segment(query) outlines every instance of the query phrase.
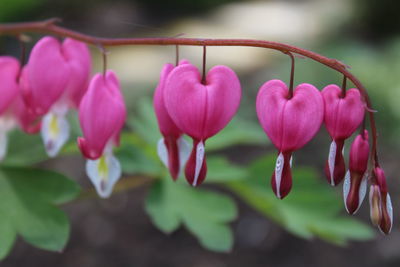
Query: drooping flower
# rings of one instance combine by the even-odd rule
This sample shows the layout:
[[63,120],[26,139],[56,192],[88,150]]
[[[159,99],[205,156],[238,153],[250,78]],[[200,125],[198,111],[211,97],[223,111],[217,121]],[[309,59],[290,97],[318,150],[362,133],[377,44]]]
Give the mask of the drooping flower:
[[304,83],[297,86],[294,90],[292,98],[289,98],[289,91],[285,83],[279,80],[271,80],[262,85],[258,93],[256,105],[257,113],[260,123],[268,136],[279,151],[275,170],[272,175],[271,184],[274,192],[278,198],[282,199],[290,192],[292,185],[291,165],[292,157],[292,153],[302,147],[311,140],[320,128],[323,118],[323,101],[320,93],[313,85]]
[[11,111],[11,107],[13,103],[18,96],[19,91],[18,80],[19,75],[20,71],[20,66],[18,60],[12,57],[6,56],[1,56],[0,59],[0,121],[0,161],[4,158],[7,151],[8,141],[8,132],[15,127],[15,120],[13,116]]
[[108,197],[112,192],[113,187],[121,175],[121,168],[119,162],[113,155],[112,148],[119,145],[119,135],[126,118],[126,109],[121,91],[119,82],[113,71],[107,71],[106,75],[98,74],[91,80],[88,91],[83,97],[79,109],[79,118],[84,138],[78,137],[78,145],[82,153],[88,160],[86,166],[87,174],[95,187],[99,195],[104,198]]
[[374,225],[378,226],[382,233],[389,234],[391,230],[393,223],[393,212],[391,200],[390,196],[388,192],[387,187],[385,175],[383,170],[378,166],[373,169],[372,176],[372,183],[370,187],[369,202],[370,200],[370,212],[371,220]]
[[366,193],[368,176],[367,171],[369,152],[368,132],[369,131],[365,130],[357,136],[351,145],[350,152],[349,169],[346,174],[343,186],[343,193],[345,206],[347,211],[351,214],[355,213],[361,205]]
[[[164,101],[164,93],[165,83],[168,76],[174,68],[174,65],[170,64],[165,64],[162,70],[159,83],[155,91],[154,98],[154,107],[160,131],[164,137],[159,140],[157,150],[160,158],[164,164],[169,170],[172,177],[175,181],[185,164],[190,154],[190,146],[183,138],[182,131],[178,128],[169,115],[166,109]],[[188,64],[188,61],[182,60],[179,65]]]
[[336,85],[327,85],[322,91],[325,107],[324,120],[326,127],[333,141],[330,146],[329,155],[325,168],[325,173],[329,182],[333,186],[339,184],[343,179],[345,175],[345,164],[343,156],[344,141],[352,135],[364,118],[364,108],[359,91],[356,89],[349,89],[343,98],[341,88]]
[[196,67],[190,64],[182,64],[172,70],[168,76],[165,84],[164,93],[164,101],[168,113],[178,128],[193,139],[193,148],[185,168],[185,175],[187,180],[192,186],[196,186],[200,184],[204,181],[207,170],[205,151],[205,141],[209,138],[216,134],[226,126],[235,114],[239,106],[241,97],[241,89],[239,80],[235,73],[229,68],[225,66],[214,66],[207,74],[203,82],[199,71]]
[[26,69],[27,74],[28,86],[23,87],[24,98],[29,108],[36,115],[40,116],[44,115],[42,122],[41,133],[47,154],[51,157],[56,156],[69,137],[69,124],[66,117],[69,107],[77,107],[82,96],[86,91],[91,67],[90,56],[87,46],[82,42],[68,38],[65,39],[63,43],[52,37],[47,36],[38,41],[32,50]]

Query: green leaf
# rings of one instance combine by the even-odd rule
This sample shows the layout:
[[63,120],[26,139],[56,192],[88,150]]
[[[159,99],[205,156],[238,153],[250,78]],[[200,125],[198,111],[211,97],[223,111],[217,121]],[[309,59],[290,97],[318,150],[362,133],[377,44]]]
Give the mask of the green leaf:
[[236,115],[229,124],[220,132],[216,135],[209,139],[206,143],[206,150],[211,151],[225,148],[236,145],[251,145],[268,144],[269,140],[265,134],[262,129],[257,123],[252,120],[247,120],[242,118]]
[[184,182],[174,182],[167,177],[154,184],[150,192],[146,201],[146,210],[155,225],[163,232],[169,233],[175,230],[182,224],[197,237],[199,241],[204,247],[214,251],[225,252],[229,251],[233,244],[233,235],[228,223],[235,219],[237,215],[236,205],[231,198],[222,194],[191,187]]
[[18,130],[14,130],[9,134],[8,147],[7,155],[6,156],[2,163],[2,165],[22,166],[31,165],[48,159],[40,135],[29,135],[22,132]]
[[338,214],[343,210],[342,201],[329,186],[317,179],[316,173],[308,168],[297,167],[294,163],[293,174],[293,189],[289,195],[283,200],[277,199],[270,188],[269,183],[270,176],[273,172],[276,158],[273,156],[265,157],[253,163],[250,169],[250,174],[248,179],[230,183],[229,187],[241,197],[246,202],[261,213],[280,224],[289,231],[298,236],[309,239],[317,236],[323,240],[337,244],[345,244],[347,240],[351,239],[360,240],[365,240],[373,237],[373,232],[370,228],[350,217],[342,217]]
[[0,221],[0,258],[4,258],[9,251],[18,233],[25,241],[36,247],[53,251],[60,251],[64,248],[69,236],[69,223],[66,214],[54,205],[65,203],[75,198],[79,192],[78,185],[61,174],[51,171],[27,168],[3,167],[0,170],[0,213],[3,217]]
[[143,98],[138,102],[137,107],[137,114],[133,116],[129,116],[127,122],[128,126],[132,127],[137,134],[144,140],[155,148],[158,141],[161,137],[158,127],[157,121],[151,101],[151,100],[147,98]]
[[120,162],[123,172],[129,174],[135,173],[139,173],[157,176],[164,171],[164,168],[156,153],[156,147],[144,145],[142,140],[134,133],[125,133],[121,135],[121,146],[116,149],[116,155]]
[[207,158],[207,165],[208,173],[207,178],[204,182],[211,183],[221,183],[239,180],[245,179],[249,175],[246,169],[242,167],[233,164],[223,157],[219,156],[211,156]]

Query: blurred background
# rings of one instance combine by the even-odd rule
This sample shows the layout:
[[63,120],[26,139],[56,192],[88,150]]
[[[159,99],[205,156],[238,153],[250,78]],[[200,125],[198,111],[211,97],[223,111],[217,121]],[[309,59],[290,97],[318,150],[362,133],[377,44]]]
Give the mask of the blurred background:
[[[116,266],[208,266],[212,267],[237,266],[400,266],[400,234],[397,221],[399,194],[398,168],[400,143],[400,78],[400,22],[395,1],[386,0],[283,0],[279,1],[235,0],[198,0],[194,1],[176,0],[0,0],[0,22],[30,21],[56,17],[62,18],[62,25],[89,34],[106,37],[170,37],[181,33],[185,37],[214,38],[247,38],[282,42],[302,47],[344,62],[368,89],[375,109],[380,137],[380,161],[386,173],[393,201],[395,222],[391,235],[385,237],[373,228],[373,236],[362,234],[348,237],[359,241],[341,242],[340,235],[347,231],[352,232],[356,227],[338,223],[336,231],[323,233],[306,225],[305,229],[312,234],[303,234],[295,226],[321,218],[307,215],[308,205],[290,207],[290,223],[285,224],[267,210],[263,215],[262,199],[256,204],[244,196],[244,189],[239,184],[219,185],[205,185],[209,190],[230,196],[238,208],[238,215],[229,222],[234,241],[228,252],[215,252],[215,247],[199,242],[188,224],[173,231],[163,228],[164,218],[157,218],[156,208],[148,203],[150,193],[158,192],[149,184],[130,190],[123,190],[106,201],[90,196],[63,206],[71,221],[71,236],[66,248],[61,254],[36,249],[19,240],[11,253],[0,266]],[[144,46],[109,47],[109,68],[114,69],[121,79],[131,119],[141,118],[147,123],[153,115],[149,103],[164,62],[175,62],[175,47]],[[256,122],[254,103],[258,88],[269,79],[281,79],[289,83],[290,59],[282,53],[267,49],[234,47],[209,47],[207,51],[207,67],[223,63],[238,72],[244,93],[239,115],[242,121]],[[275,152],[260,128],[242,127],[252,133],[244,136],[250,139],[219,147],[214,141],[215,154],[229,160],[240,171],[261,168],[259,175],[270,195],[269,183]],[[343,206],[341,187],[332,190],[326,182],[322,170],[327,156],[330,140],[324,128],[316,138],[303,149],[295,154],[294,166],[306,166],[304,177],[313,176],[324,185],[341,208],[338,214],[347,216]],[[320,89],[331,83],[341,84],[342,75],[311,60],[297,58],[296,62],[295,83],[310,82]],[[84,173],[84,161],[79,155],[65,155],[56,159],[46,161],[40,165],[66,173],[85,188],[91,187]],[[180,55],[201,68],[202,47],[180,47]],[[0,37],[0,53],[19,56],[18,42],[9,37]],[[101,54],[96,47],[91,47],[94,73],[102,70]],[[365,201],[356,217],[369,225],[369,204]],[[134,131],[146,131],[132,121]],[[294,183],[293,193],[302,185]],[[318,209],[325,210],[323,200]],[[156,129],[148,135],[159,135]],[[140,165],[139,173],[146,173]],[[222,166],[222,171],[233,171]],[[320,202],[318,196],[311,201]],[[326,191],[320,191],[322,198]],[[34,40],[40,36],[32,35]]]

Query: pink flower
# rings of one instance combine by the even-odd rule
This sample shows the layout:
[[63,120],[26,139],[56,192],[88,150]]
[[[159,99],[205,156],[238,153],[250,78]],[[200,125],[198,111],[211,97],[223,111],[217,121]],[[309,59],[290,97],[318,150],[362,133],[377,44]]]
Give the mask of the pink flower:
[[79,109],[79,119],[84,137],[79,137],[77,142],[82,153],[88,160],[86,167],[87,173],[98,193],[102,197],[107,197],[111,194],[113,186],[117,182],[121,175],[121,168],[119,163],[112,153],[112,146],[119,146],[119,135],[126,118],[126,109],[118,80],[113,71],[107,71],[106,75],[96,74],[90,83],[87,93],[83,97]]
[[[158,141],[158,154],[163,163],[167,166],[173,179],[176,180],[187,160],[190,152],[190,148],[186,141],[182,137],[182,132],[175,124],[167,112],[164,101],[164,93],[165,83],[168,76],[175,67],[171,64],[165,64],[162,70],[159,83],[155,91],[154,98],[154,107],[160,131],[164,137]],[[182,60],[179,65],[190,63],[188,61]]]
[[368,176],[367,171],[369,152],[368,131],[364,130],[361,134],[357,135],[351,146],[350,151],[349,171],[346,174],[343,186],[343,193],[346,210],[351,214],[355,213],[361,205],[366,193]]
[[84,137],[78,137],[78,144],[83,154],[86,158],[94,160],[100,158],[107,143],[112,142],[117,145],[118,143],[119,133],[122,128],[126,118],[126,110],[122,94],[121,94],[119,82],[114,72],[108,70],[106,75],[98,74],[94,76],[90,83],[88,91],[83,98],[79,108],[79,118]]
[[344,141],[353,134],[364,118],[364,108],[359,91],[355,88],[347,90],[345,97],[342,97],[341,89],[336,85],[328,85],[323,89],[322,94],[325,105],[324,121],[327,129],[330,135],[333,140],[330,147],[329,156],[325,168],[325,172],[328,180],[333,186],[339,184],[343,179],[345,175],[345,165],[343,155]]
[[370,202],[370,213],[373,224],[378,226],[381,231],[385,234],[389,234],[391,230],[393,223],[393,212],[391,200],[390,196],[387,190],[386,180],[384,172],[378,165],[373,170],[372,184],[370,188],[370,196],[369,194]]
[[51,107],[63,94],[70,78],[70,68],[63,54],[63,48],[61,43],[56,39],[52,37],[44,37],[36,43],[31,52],[28,63],[29,68],[28,69],[29,88],[24,89],[25,100],[36,115],[43,115],[47,113]]
[[323,117],[323,101],[320,93],[315,87],[310,84],[301,84],[296,87],[293,93],[293,97],[289,99],[289,91],[285,83],[279,80],[272,80],[265,83],[258,92],[256,106],[258,118],[264,130],[279,152],[275,170],[272,176],[271,183],[274,192],[278,198],[284,198],[290,191],[292,186],[291,163],[292,155],[293,151],[301,148],[313,138],[320,128]]
[[67,113],[70,106],[77,107],[83,94],[86,91],[91,67],[89,50],[85,44],[79,41],[68,38],[62,43],[53,37],[44,37],[33,47],[26,69],[27,74],[26,83],[29,86],[22,86],[23,93],[25,101],[32,113],[38,116],[44,115],[42,122],[41,133],[47,154],[51,157],[55,157],[69,138],[69,124],[66,118]]
[[239,106],[241,97],[241,89],[239,80],[235,73],[229,68],[225,66],[215,66],[208,72],[203,83],[200,73],[196,67],[190,64],[182,64],[172,70],[168,76],[165,84],[164,93],[164,102],[169,115],[178,128],[193,139],[193,149],[186,165],[185,172],[186,178],[191,185],[196,186],[202,183],[206,175],[207,169],[204,144],[206,140],[216,134],[226,126],[235,114]]

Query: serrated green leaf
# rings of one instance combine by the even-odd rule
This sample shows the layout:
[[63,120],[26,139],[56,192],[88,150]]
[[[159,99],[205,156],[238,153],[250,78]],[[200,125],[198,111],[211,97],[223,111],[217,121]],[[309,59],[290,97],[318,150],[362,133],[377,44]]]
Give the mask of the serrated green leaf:
[[200,243],[205,247],[211,250],[218,251],[229,251],[233,244],[233,235],[228,225],[228,223],[235,219],[237,215],[237,209],[235,204],[231,198],[225,195],[188,186],[184,181],[180,182],[173,182],[170,178],[166,177],[154,184],[148,197],[146,203],[146,210],[155,225],[161,230],[168,233],[174,231],[182,224],[199,239]]
[[37,247],[48,250],[59,251],[63,249],[69,237],[69,224],[68,219],[64,212],[57,208],[55,205],[64,203],[75,198],[79,192],[78,185],[61,174],[51,171],[27,168],[3,167],[0,170],[0,213],[3,217],[0,221],[0,232],[5,231],[10,235],[0,239],[0,256],[5,257],[15,238],[15,234],[19,235],[27,242]]
[[[251,206],[266,216],[272,219],[294,234],[307,239],[317,236],[323,240],[337,244],[345,244],[349,239],[360,240],[365,240],[373,237],[373,233],[371,229],[352,218],[344,218],[338,215],[342,209],[342,201],[332,190],[321,181],[317,179],[315,172],[308,168],[303,168],[293,165],[293,188],[290,194],[283,200],[277,199],[270,188],[269,183],[270,176],[273,171],[276,158],[272,156],[269,157],[265,157],[253,163],[250,169],[250,175],[247,179],[230,183],[229,187],[240,196]],[[359,229],[355,229],[358,225]]]

